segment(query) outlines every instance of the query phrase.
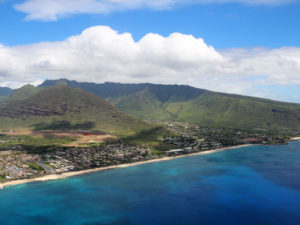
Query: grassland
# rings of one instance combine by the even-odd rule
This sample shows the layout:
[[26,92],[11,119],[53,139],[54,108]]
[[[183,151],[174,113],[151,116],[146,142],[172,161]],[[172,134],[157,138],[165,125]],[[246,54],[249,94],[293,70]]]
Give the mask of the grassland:
[[31,169],[40,171],[44,171],[44,168],[35,163],[30,163],[28,164],[27,164]]
[[5,149],[9,147],[16,146],[23,146],[33,148],[40,148],[38,147],[45,148],[49,148],[55,146],[61,146],[68,143],[76,141],[77,139],[76,137],[68,136],[62,136],[60,137],[52,135],[43,135],[45,136],[40,135],[34,136],[36,135],[1,135],[0,138],[0,149]]

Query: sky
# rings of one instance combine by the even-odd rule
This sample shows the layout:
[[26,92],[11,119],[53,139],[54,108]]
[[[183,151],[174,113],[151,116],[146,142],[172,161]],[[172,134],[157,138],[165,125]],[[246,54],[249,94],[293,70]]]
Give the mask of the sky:
[[28,83],[37,85],[47,79],[67,78],[67,79],[100,83],[108,81],[127,83],[139,83],[146,82],[168,84],[184,84],[215,91],[275,99],[281,101],[300,102],[300,0],[135,0],[0,0],[0,85],[16,88]]

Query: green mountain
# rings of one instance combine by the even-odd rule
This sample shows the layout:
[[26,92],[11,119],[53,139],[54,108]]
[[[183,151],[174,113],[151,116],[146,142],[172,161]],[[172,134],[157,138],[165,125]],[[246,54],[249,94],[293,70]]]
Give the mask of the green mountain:
[[5,87],[0,87],[0,102],[5,99],[11,94],[12,90],[12,89]]
[[300,130],[300,104],[287,103],[258,98],[219,93],[195,88],[183,85],[167,85],[145,84],[131,84],[109,83],[100,84],[90,83],[83,83],[63,79],[59,80],[49,80],[44,82],[40,87],[47,87],[52,86],[58,83],[64,83],[72,87],[79,87],[87,91],[92,92],[104,98],[120,110],[124,112],[142,119],[148,119],[166,121],[181,121],[199,124],[203,126],[214,127],[246,128],[289,129]]
[[[12,129],[17,130],[95,130],[118,135],[133,135],[138,132],[153,128],[146,123],[125,114],[114,107],[106,101],[94,94],[78,88],[74,88],[64,85],[59,85],[43,89],[34,94],[32,91],[25,93],[30,93],[27,98],[20,99],[17,94],[17,99],[8,100],[0,104],[0,130],[8,130]],[[27,91],[27,87],[22,89]]]
[[27,98],[35,94],[39,91],[40,91],[40,88],[28,84],[18,89],[13,90],[9,96],[8,96],[7,100],[22,100]]

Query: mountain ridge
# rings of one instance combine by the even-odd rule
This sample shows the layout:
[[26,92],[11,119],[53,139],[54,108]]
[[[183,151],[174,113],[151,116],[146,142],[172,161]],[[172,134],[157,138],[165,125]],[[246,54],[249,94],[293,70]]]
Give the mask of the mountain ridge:
[[59,84],[65,84],[72,87],[79,87],[87,91],[91,92],[100,96],[103,98],[118,97],[126,95],[133,94],[146,88],[158,87],[163,88],[167,87],[176,88],[185,88],[189,91],[193,90],[195,96],[195,92],[202,93],[208,93],[206,92],[225,95],[233,97],[237,97],[248,98],[254,99],[262,101],[271,101],[279,103],[300,105],[300,103],[287,102],[259,97],[258,97],[228,93],[217,92],[205,89],[197,88],[189,85],[167,84],[140,83],[126,83],[106,82],[102,83],[84,82],[79,82],[75,80],[70,80],[63,78],[62,79],[52,80],[46,80],[37,87],[48,87],[53,86]]
[[26,99],[26,98],[31,96],[37,93],[41,89],[32,85],[28,84],[23,86],[22,87],[17,89],[13,89],[10,94],[9,94],[5,100],[7,101],[14,100],[19,100]]
[[193,123],[208,127],[239,128],[289,129],[295,129],[300,130],[300,104],[283,102],[261,98],[231,94],[227,94],[215,92],[184,85],[161,85],[145,83],[146,84],[131,84],[109,83],[98,84],[85,82],[70,81],[65,79],[46,81],[38,87],[50,86],[62,82],[73,87],[78,87],[96,94],[104,98],[120,110],[128,114],[144,120],[176,121]]

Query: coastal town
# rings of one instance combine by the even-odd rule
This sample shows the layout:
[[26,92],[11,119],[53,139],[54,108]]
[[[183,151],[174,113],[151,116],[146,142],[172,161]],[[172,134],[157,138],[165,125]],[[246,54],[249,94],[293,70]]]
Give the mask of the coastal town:
[[130,145],[122,144],[109,144],[107,145],[92,147],[58,147],[58,148],[45,153],[35,154],[30,153],[25,150],[16,150],[0,151],[0,181],[9,180],[31,178],[51,174],[57,174],[65,172],[82,170],[99,167],[103,167],[153,159],[157,158],[157,156],[151,154],[151,152],[147,146]]
[[233,146],[243,144],[286,144],[291,136],[294,136],[299,134],[292,131],[289,133],[285,132],[285,133],[273,130],[268,130],[259,128],[255,129],[247,129],[213,128],[201,127],[197,125],[184,122],[167,122],[162,124],[168,129],[174,133],[179,135],[172,137],[166,137],[164,141],[171,144],[180,145],[186,147],[188,144],[191,148],[197,146],[197,148],[207,150],[207,148],[210,148],[226,146]]
[[1,182],[39,177],[51,174],[59,174],[74,171],[79,171],[88,169],[104,167],[157,159],[163,157],[171,157],[181,155],[207,151],[234,146],[239,146],[247,144],[287,144],[290,139],[289,136],[276,133],[269,133],[259,130],[250,130],[203,128],[193,124],[176,122],[168,122],[163,125],[175,135],[160,138],[161,145],[166,147],[164,151],[159,154],[151,149],[152,146],[124,143],[119,140],[112,142],[94,143],[85,146],[81,144],[74,146],[60,146],[43,151],[37,152],[30,151],[24,146],[12,143],[18,138],[14,137],[10,141],[11,145],[6,145],[7,139],[0,137],[0,144],[3,145],[0,151],[0,182]]

